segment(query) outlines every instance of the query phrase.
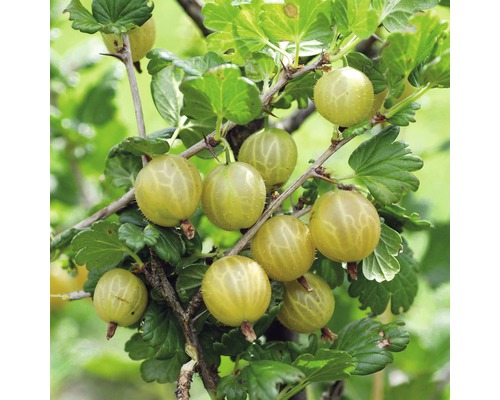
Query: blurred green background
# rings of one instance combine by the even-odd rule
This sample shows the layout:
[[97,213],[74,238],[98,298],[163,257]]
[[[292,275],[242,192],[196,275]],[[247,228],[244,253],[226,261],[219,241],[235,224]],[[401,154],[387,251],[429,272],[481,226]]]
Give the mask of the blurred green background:
[[[70,1],[51,1],[51,153],[51,201],[50,214],[51,228],[54,234],[82,220],[90,212],[123,194],[105,183],[103,176],[105,159],[110,148],[124,138],[136,135],[136,124],[128,84],[123,66],[115,59],[98,54],[106,51],[99,35],[89,35],[73,30],[67,14],[61,12]],[[408,142],[413,152],[424,160],[424,168],[414,174],[420,179],[420,189],[404,198],[403,206],[435,224],[434,230],[404,233],[416,257],[421,264],[421,276],[418,296],[408,313],[394,317],[405,321],[411,336],[410,344],[404,352],[395,354],[395,360],[382,374],[366,377],[354,377],[346,383],[345,400],[370,400],[374,385],[384,384],[386,400],[449,399],[450,293],[449,279],[450,259],[450,154],[449,150],[450,128],[449,89],[430,90],[420,101],[421,108],[416,115],[417,123],[401,129],[399,139]],[[59,400],[174,399],[175,385],[142,382],[139,371],[140,363],[130,360],[123,348],[133,331],[121,327],[111,341],[105,340],[106,326],[95,314],[89,300],[56,304],[51,299],[50,347],[51,398]],[[157,27],[156,48],[167,49],[181,57],[203,55],[205,51],[203,38],[175,0],[155,2],[154,14]],[[331,137],[331,124],[314,114],[293,135],[300,150],[298,164],[291,179],[298,176],[307,166],[309,161],[323,152]],[[157,112],[150,95],[150,76],[145,71],[137,76],[148,134],[164,128],[164,121]],[[345,290],[339,288],[335,293],[337,303],[332,328],[338,330],[349,321],[366,316],[355,299],[348,297]],[[240,234],[220,231],[206,221],[202,221],[201,229],[207,237],[206,246],[210,247],[212,242],[230,246]],[[324,165],[337,174],[350,173],[346,158],[363,138],[357,138]],[[207,399],[199,380],[195,379],[191,391],[193,399]],[[202,172],[212,167],[213,161],[193,159]],[[311,399],[319,399],[323,386],[309,389]],[[449,21],[449,9],[439,7],[436,12]],[[66,260],[60,259],[50,267],[60,271]],[[89,9],[92,0],[86,0],[81,3]],[[226,359],[221,368],[231,367]],[[68,285],[78,285],[76,277]]]

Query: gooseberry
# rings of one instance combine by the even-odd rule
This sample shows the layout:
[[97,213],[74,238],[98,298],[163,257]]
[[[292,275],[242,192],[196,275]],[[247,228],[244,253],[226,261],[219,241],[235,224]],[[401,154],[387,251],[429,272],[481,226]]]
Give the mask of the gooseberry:
[[334,296],[331,289],[326,281],[319,276],[313,273],[306,273],[304,276],[312,290],[308,292],[297,280],[284,283],[283,305],[277,316],[278,320],[286,327],[292,331],[299,333],[311,333],[326,326],[333,314],[335,306]]
[[381,230],[380,218],[376,209],[366,197],[356,192],[345,190],[331,191],[321,196],[314,205],[310,216],[309,225],[314,245],[324,256],[334,261],[350,263],[360,261],[372,253],[379,242]]
[[270,278],[276,280],[284,282],[293,280],[298,278],[304,274],[310,269],[315,257],[315,250],[308,226],[298,218],[290,215],[277,215],[267,220],[259,229],[252,240],[251,247],[252,258],[256,260],[264,269]]
[[247,257],[238,255],[230,255],[217,260],[209,267],[202,280],[201,290],[206,307],[216,320],[228,326],[236,327],[246,322],[254,322],[264,315],[270,303],[271,297],[271,287],[269,279],[264,270],[257,262]]
[[374,100],[374,92],[372,83],[365,74],[355,68],[349,67],[343,67],[331,71],[324,74],[317,82],[314,88],[314,102],[317,110],[324,118],[336,125],[343,127],[350,127],[366,119],[372,107]]
[[148,293],[145,285],[142,280],[131,272],[121,268],[117,268],[105,272],[96,285],[93,297],[94,307],[98,317],[109,324],[107,338],[109,339],[113,336],[117,326],[129,326],[139,321],[143,314],[147,305],[148,297]]
[[238,154],[238,160],[249,164],[255,167],[263,177],[267,191],[275,190],[282,186],[290,177],[295,167],[298,155],[296,143],[290,134],[284,130],[276,128],[266,128],[249,136],[243,143]]
[[202,189],[202,180],[195,166],[187,159],[175,154],[164,154],[152,159],[139,173],[135,181],[135,197],[140,210],[148,220],[158,225],[168,227],[177,226],[183,221],[192,217],[198,207]]
[[219,165],[209,172],[205,178],[201,198],[201,206],[207,217],[213,224],[222,229],[230,231],[243,229],[252,226],[260,216],[264,208],[266,196],[265,182],[259,172],[252,166],[243,162],[233,162],[228,164]]

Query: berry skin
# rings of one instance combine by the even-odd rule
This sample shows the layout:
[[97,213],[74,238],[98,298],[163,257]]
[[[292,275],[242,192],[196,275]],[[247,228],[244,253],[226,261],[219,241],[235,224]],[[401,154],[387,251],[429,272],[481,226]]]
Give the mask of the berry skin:
[[323,278],[313,273],[306,273],[304,276],[313,291],[308,291],[297,281],[286,282],[283,299],[283,305],[277,316],[278,320],[286,327],[292,331],[299,333],[311,333],[326,326],[333,314],[335,306],[335,300],[331,289]]
[[309,224],[314,246],[326,257],[337,262],[358,262],[372,253],[379,242],[381,230],[380,218],[375,208],[370,201],[360,194],[352,191],[341,190],[336,192],[331,191],[323,195],[317,200],[312,209]]
[[178,155],[172,154],[165,154],[152,159],[139,173],[135,182],[135,198],[140,209],[147,219],[158,225],[168,227],[178,226],[181,221],[191,218],[198,207],[202,189],[202,180],[195,166],[188,160]]
[[288,181],[296,165],[298,155],[296,143],[290,134],[282,129],[274,128],[266,128],[249,136],[243,143],[240,149],[238,156],[239,161],[245,162],[255,167],[261,174],[263,178],[268,192],[279,188]]
[[208,269],[203,278],[201,288],[205,305],[214,318],[225,325],[235,327],[239,326],[245,322],[254,322],[264,315],[270,303],[271,297],[271,288],[269,279],[262,267],[255,261],[247,257],[236,255],[232,255],[216,260]]
[[148,293],[145,285],[142,280],[129,271],[121,268],[118,268],[107,271],[100,279],[95,288],[93,299],[95,310],[100,319],[108,323],[113,323],[119,326],[129,326],[139,321],[143,314],[147,305]]
[[256,222],[264,209],[266,194],[264,180],[258,171],[249,164],[241,162],[233,162],[217,166],[208,173],[204,180],[201,201],[202,208],[209,220],[219,228],[229,231],[238,230],[250,227]]
[[[132,57],[132,61],[136,62],[142,59],[152,49],[156,36],[156,29],[154,20],[151,16],[142,26],[137,28],[129,33],[129,37]],[[103,40],[109,53],[117,53],[123,46],[121,35],[113,34],[102,34]]]
[[252,256],[264,269],[270,278],[275,280],[284,282],[294,280],[306,273],[310,269],[315,257],[315,250],[308,226],[298,218],[288,215],[279,215],[271,218],[264,223],[253,238],[251,245],[251,250]]
[[326,73],[318,80],[314,88],[314,102],[319,113],[326,119],[336,125],[343,127],[350,127],[366,119],[368,114],[372,108],[374,100],[374,93],[372,84],[368,77],[360,71],[351,67],[343,67]]

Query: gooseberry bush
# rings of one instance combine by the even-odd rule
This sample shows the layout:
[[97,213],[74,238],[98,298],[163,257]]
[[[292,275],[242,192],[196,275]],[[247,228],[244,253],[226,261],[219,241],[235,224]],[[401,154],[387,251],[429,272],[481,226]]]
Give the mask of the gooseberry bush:
[[[200,378],[209,398],[234,400],[303,398],[310,385],[341,396],[339,383],[383,370],[408,344],[412,336],[398,316],[410,309],[417,293],[419,268],[405,233],[434,227],[401,204],[406,194],[419,190],[419,180],[413,173],[423,168],[423,160],[398,136],[405,127],[418,121],[419,100],[427,91],[450,87],[450,36],[448,23],[432,12],[440,0],[249,0],[179,1],[204,35],[206,53],[186,58],[154,45],[155,31],[169,29],[169,15],[156,15],[154,2],[146,0],[93,0],[89,10],[78,0],[71,0],[64,10],[72,27],[83,34],[101,36],[108,52],[102,54],[125,66],[136,117],[136,133],[107,148],[102,175],[117,197],[94,207],[77,223],[51,232],[51,262],[64,259],[89,271],[82,291],[65,294],[69,300],[92,297],[96,315],[110,326],[102,332],[111,341],[115,329],[131,331],[124,350],[141,365],[141,377],[147,382],[177,382],[176,398],[190,399],[190,386],[195,376]],[[295,144],[293,133],[314,113],[321,115],[331,132],[330,141],[316,144],[324,150],[314,158]],[[332,331],[337,310],[346,305],[335,301],[336,293],[343,293],[366,314]],[[151,96],[165,128],[148,133],[141,106],[142,97]],[[339,175],[323,166],[341,150],[349,152],[348,165],[353,174]],[[75,112],[82,122],[99,125],[108,110],[86,110],[82,104]],[[95,97],[115,90],[116,76],[107,76],[95,86]],[[139,93],[136,74],[149,74],[151,93]],[[51,120],[54,136],[66,129],[55,111]],[[296,170],[298,155],[312,159],[304,170]],[[224,359],[234,366],[230,373],[219,372]],[[307,133],[309,142],[318,141],[313,130]]]

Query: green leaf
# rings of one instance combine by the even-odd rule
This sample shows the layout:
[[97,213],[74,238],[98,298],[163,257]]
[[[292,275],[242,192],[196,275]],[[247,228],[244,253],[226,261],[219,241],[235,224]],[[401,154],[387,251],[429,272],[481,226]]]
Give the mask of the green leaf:
[[259,94],[259,90],[253,82],[246,78],[241,76],[240,70],[236,65],[226,64],[211,69],[201,77],[187,79],[181,84],[180,88],[184,95],[184,107],[183,112],[189,117],[198,119],[225,118],[239,124],[246,124],[261,115],[261,103]]
[[170,145],[166,139],[162,137],[149,137],[145,138],[134,136],[136,137],[129,137],[123,140],[118,145],[119,150],[125,153],[129,153],[135,156],[147,155],[153,158],[159,155],[167,153],[170,149]]
[[319,349],[316,354],[302,354],[293,362],[293,366],[299,368],[304,374],[307,381],[311,383],[316,382],[329,382],[339,380],[344,380],[350,377],[350,372],[354,370],[355,366],[352,361],[352,357],[348,353],[330,349]]
[[73,21],[72,26],[73,29],[78,30],[85,33],[92,34],[100,30],[102,26],[87,9],[83,6],[79,0],[71,0],[70,4],[67,6],[63,12],[68,12],[70,15],[68,20]]
[[159,383],[163,383],[176,382],[181,368],[184,363],[187,362],[187,356],[183,353],[179,352],[171,358],[163,360],[153,359],[147,359],[141,364],[140,369],[142,379],[146,382],[151,382],[156,381]]
[[420,78],[423,84],[429,84],[433,87],[448,88],[450,87],[450,36],[448,35],[443,39],[437,42],[435,50],[431,55],[429,61],[426,62],[420,74]]
[[179,265],[185,250],[184,242],[182,240],[178,231],[174,228],[166,228],[155,225],[150,225],[150,229],[158,235],[157,241],[153,248],[158,256],[163,260],[175,267]]
[[202,280],[204,275],[208,268],[208,266],[204,264],[192,264],[178,271],[178,278],[176,282],[176,290],[178,294],[181,301],[186,303],[195,294],[201,285]]
[[111,68],[104,73],[101,79],[97,81],[95,85],[89,88],[85,94],[84,98],[80,101],[75,111],[76,118],[80,121],[95,125],[103,125],[113,119],[115,113],[117,108],[113,101],[115,97],[119,81],[121,76],[117,72],[117,68]]
[[75,236],[72,241],[72,249],[76,252],[75,259],[78,265],[86,265],[88,270],[96,269],[100,270],[116,266],[121,262],[126,254],[130,254],[131,250],[120,240],[118,234],[119,224],[105,221],[97,221],[87,230],[82,231]]
[[146,55],[150,60],[148,64],[148,73],[154,75],[161,71],[164,67],[172,66],[182,71],[189,76],[201,76],[211,68],[225,63],[225,60],[217,54],[213,52],[207,52],[203,57],[198,56],[188,59],[184,59],[165,49],[153,49]]
[[343,131],[342,132],[342,138],[348,138],[354,136],[358,136],[368,131],[372,128],[370,121],[366,120],[363,121],[348,128]]
[[381,235],[379,242],[373,252],[363,260],[363,275],[369,280],[374,280],[378,282],[390,281],[396,276],[400,269],[400,266],[396,257],[402,251],[402,239],[398,232],[389,227],[385,224],[382,224]]
[[281,362],[273,361],[255,361],[245,366],[241,371],[241,379],[246,382],[248,393],[251,399],[268,400],[275,400],[278,395],[278,385],[283,384],[294,384],[301,380],[304,376],[303,372],[299,369],[290,365]]
[[277,108],[290,108],[293,101],[297,101],[298,108],[303,109],[307,107],[309,103],[309,100],[313,98],[313,90],[316,80],[313,73],[309,73],[298,78],[292,80],[285,88],[273,106]]
[[349,295],[353,297],[358,297],[361,304],[360,308],[364,310],[368,308],[376,315],[382,314],[390,303],[392,314],[397,315],[408,310],[413,303],[418,291],[418,286],[417,263],[406,250],[398,255],[397,259],[400,269],[397,275],[390,281],[379,282],[367,280],[363,274],[358,274],[358,279],[350,283],[349,290]]
[[394,126],[407,126],[411,123],[416,121],[414,117],[415,113],[420,107],[419,103],[412,102],[407,105],[391,117],[386,120]]
[[265,53],[255,52],[246,58],[244,67],[245,69],[245,76],[255,82],[259,82],[261,81],[268,82],[276,74],[277,68],[276,64],[271,56]]
[[304,0],[283,0],[283,2],[275,3],[265,3],[263,6],[263,13],[261,14],[262,28],[272,42],[290,41],[299,44],[304,41],[315,40],[319,41],[324,44],[328,44],[332,40],[331,21],[330,14],[331,10],[329,1],[320,0],[316,1]]
[[390,32],[398,30],[403,30],[408,24],[409,19],[418,12],[435,7],[440,3],[440,0],[398,0],[394,1],[384,1],[385,5],[383,12],[383,26]]
[[379,22],[379,15],[376,9],[372,8],[371,4],[371,0],[332,0],[333,4],[333,14],[340,32],[346,36],[352,33],[363,39],[366,39],[372,35],[377,29]]
[[403,228],[410,231],[418,231],[430,229],[434,226],[430,221],[420,219],[419,213],[413,212],[408,215],[407,210],[398,204],[391,204],[379,209],[378,211],[380,216],[384,219],[385,224],[398,232],[402,232]]
[[[213,347],[214,351],[221,355],[237,356],[250,346],[251,344],[244,336],[239,327],[230,330],[230,331],[222,335],[219,341],[214,342]],[[270,308],[271,309],[252,325],[257,337],[259,337],[265,333],[275,318],[281,308],[281,304]]]
[[316,353],[318,346],[318,336],[314,334],[310,334],[308,338],[308,343],[300,344],[290,341],[271,341],[264,343],[254,342],[251,346],[246,349],[241,358],[250,362],[261,360],[267,360],[283,362],[291,365],[293,361],[303,353]]
[[141,211],[140,211],[136,205],[131,204],[128,207],[117,212],[117,214],[119,217],[119,222],[123,224],[129,223],[145,228],[148,224],[148,223]]
[[235,63],[242,65],[247,55],[253,52],[257,52],[263,49],[268,42],[267,34],[262,30],[260,22],[260,16],[264,2],[263,0],[254,0],[250,3],[246,3],[234,4],[235,2],[224,0],[217,0],[213,3],[205,3],[202,12],[204,18],[204,25],[215,32],[207,37],[207,48],[220,54],[226,54]]
[[92,5],[92,13],[98,22],[102,24],[104,33],[117,33],[130,31],[135,26],[141,26],[151,17],[154,6],[153,2],[149,0],[93,0]]
[[391,352],[404,350],[409,342],[409,336],[407,331],[403,328],[404,323],[399,321],[384,325],[370,318],[365,318],[353,322],[346,326],[339,332],[338,337],[332,348],[340,351],[344,351],[352,356],[356,369],[350,373],[356,375],[366,375],[374,373],[381,370],[389,363],[393,362],[393,356]]
[[154,356],[154,349],[150,345],[149,341],[144,340],[142,333],[135,333],[125,344],[124,350],[128,353],[130,358],[133,360],[141,360],[151,358]]
[[225,376],[220,379],[217,384],[217,398],[223,399],[224,398],[232,400],[247,400],[247,393],[244,385],[242,379],[239,374],[237,375],[231,375]]
[[319,252],[317,252],[316,257],[311,267],[311,272],[315,272],[319,275],[324,279],[333,290],[336,287],[341,286],[345,280],[346,272],[341,263],[330,260],[325,257]]
[[148,226],[143,229],[135,224],[129,223],[125,223],[120,226],[118,231],[119,239],[125,242],[127,246],[137,253],[140,250],[145,246],[154,246],[157,242],[159,236],[159,232],[155,230]]
[[419,181],[411,172],[421,169],[424,163],[420,157],[413,155],[407,145],[402,142],[394,142],[399,133],[399,127],[388,126],[373,137],[358,146],[351,155],[348,162],[355,172],[357,177],[363,182],[376,200],[384,205],[398,202],[406,191],[416,191],[419,186]]
[[[211,133],[216,125],[216,119],[214,118],[207,120],[190,120],[179,130],[179,137],[186,148],[190,147],[202,140]],[[196,156],[203,159],[213,159],[213,154],[207,149],[200,151]],[[224,145],[217,145],[213,150],[217,155],[224,151]]]
[[184,353],[184,337],[183,332],[173,312],[165,304],[161,305],[154,302],[150,302],[143,316],[144,322],[141,328],[144,341],[147,341],[150,347],[154,349],[153,358],[160,360],[164,360],[169,359],[178,353]]
[[435,45],[442,36],[447,27],[447,23],[441,21],[439,17],[428,14],[417,14],[410,19],[408,28],[403,32],[394,32],[388,35],[386,42],[382,50],[381,55],[383,62],[390,74],[395,76],[391,79],[394,83],[404,81],[415,68],[428,58],[433,50]]
[[142,168],[142,162],[140,158],[130,155],[130,153],[124,154],[122,150],[118,146],[114,146],[110,151],[106,160],[105,168],[104,172],[107,180],[111,182],[115,187],[129,189],[133,186],[137,175]]
[[383,71],[380,70],[380,66],[378,62],[375,62],[365,55],[358,52],[352,51],[347,54],[346,57],[347,64],[351,67],[355,68],[364,73],[370,80],[373,86],[374,92],[376,94],[383,92],[387,87],[387,83]]
[[154,6],[150,0],[94,0],[92,3],[92,14],[83,6],[79,0],[71,0],[70,4],[67,6],[63,12],[69,12],[73,28],[82,32],[92,34],[101,31],[104,33],[117,33],[129,31],[136,26],[141,26],[151,17]]
[[169,66],[162,69],[151,77],[151,92],[153,100],[157,110],[168,126],[175,127],[180,126],[181,111],[183,100],[183,96],[179,89],[180,84],[184,75],[181,70],[176,69],[172,66]]
[[76,234],[80,233],[80,230],[73,228],[69,228],[58,235],[54,238],[51,237],[50,245],[51,261],[52,261],[58,257],[59,253],[58,251],[66,248],[71,242]]

